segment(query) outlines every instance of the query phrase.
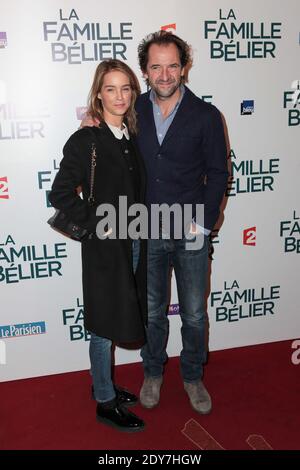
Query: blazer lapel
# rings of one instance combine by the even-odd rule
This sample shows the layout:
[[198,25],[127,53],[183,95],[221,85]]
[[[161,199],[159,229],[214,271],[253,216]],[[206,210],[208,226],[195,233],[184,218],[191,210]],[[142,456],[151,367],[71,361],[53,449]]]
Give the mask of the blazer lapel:
[[143,138],[147,138],[151,146],[152,148],[154,144],[154,142],[158,148],[160,145],[157,136],[156,128],[153,113],[153,106],[149,96],[151,92],[148,92],[147,100],[146,101],[146,105],[144,105],[142,111],[142,115],[138,115],[138,123],[142,123],[143,131]]

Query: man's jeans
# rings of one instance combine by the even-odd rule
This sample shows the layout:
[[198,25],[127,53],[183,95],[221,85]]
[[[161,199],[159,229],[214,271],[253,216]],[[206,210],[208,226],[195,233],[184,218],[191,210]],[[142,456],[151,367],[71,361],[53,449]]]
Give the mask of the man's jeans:
[[[112,381],[111,360],[112,350],[111,352],[112,345],[112,341],[107,338],[97,336],[91,332],[90,346],[89,350],[91,366],[91,373],[92,375],[95,399],[99,402],[104,402],[109,401],[115,398],[116,394],[115,395],[114,385]],[[135,239],[132,243],[133,270],[136,270],[138,262],[140,249],[140,241]]]
[[208,264],[208,240],[205,235],[202,248],[197,250],[186,250],[186,240],[176,240],[168,239],[148,240],[148,326],[146,330],[147,342],[141,350],[145,376],[157,377],[163,375],[163,366],[167,359],[166,346],[169,328],[169,321],[166,314],[168,302],[170,268],[173,264],[176,277],[180,312],[182,323],[181,331],[183,347],[180,356],[181,374],[185,382],[194,382],[202,378],[203,364],[206,359],[205,330],[205,295]]

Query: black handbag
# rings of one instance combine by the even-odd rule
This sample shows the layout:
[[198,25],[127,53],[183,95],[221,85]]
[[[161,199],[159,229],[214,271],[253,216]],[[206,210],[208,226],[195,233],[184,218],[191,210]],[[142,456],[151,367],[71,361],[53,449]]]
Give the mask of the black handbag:
[[[66,236],[72,239],[77,241],[81,241],[88,237],[89,234],[87,229],[81,227],[76,223],[73,222],[68,215],[66,215],[61,209],[56,209],[54,214],[47,222],[53,229]],[[94,204],[94,196],[93,196],[95,176],[96,158],[96,148],[94,143],[92,143],[91,150],[91,165],[90,188],[90,194],[88,200],[89,205],[92,207]]]

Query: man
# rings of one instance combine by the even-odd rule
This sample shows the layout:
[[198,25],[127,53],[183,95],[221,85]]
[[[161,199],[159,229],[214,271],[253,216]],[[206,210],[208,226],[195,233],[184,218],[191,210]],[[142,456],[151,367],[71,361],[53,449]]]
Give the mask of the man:
[[[191,62],[189,45],[177,36],[161,30],[148,36],[138,46],[139,65],[151,90],[137,98],[136,107],[138,115],[138,143],[146,164],[147,176],[146,202],[149,210],[153,204],[181,205],[192,204],[194,217],[197,205],[204,204],[204,226],[199,227],[194,218],[191,224],[192,232],[204,234],[204,241],[200,249],[188,249],[185,236],[176,240],[173,228],[167,234],[162,226],[160,239],[148,239],[148,269],[147,273],[148,301],[148,324],[146,332],[147,342],[141,351],[145,378],[140,393],[140,403],[147,408],[158,406],[163,378],[164,365],[167,359],[166,348],[169,324],[167,314],[169,273],[172,266],[175,272],[182,325],[181,329],[183,348],[180,355],[181,375],[192,407],[202,415],[211,412],[211,398],[202,381],[203,367],[206,358],[205,337],[205,295],[208,266],[208,236],[219,216],[219,209],[225,190],[228,176],[226,158],[226,147],[221,115],[214,106],[199,99],[184,85],[187,69]],[[82,125],[92,124],[88,118]]]
[[145,377],[140,393],[140,403],[147,408],[152,408],[159,404],[160,390],[163,380],[163,368],[167,359],[166,346],[168,335],[168,321],[166,313],[168,300],[168,281],[170,268],[173,264],[177,283],[179,306],[182,323],[181,329],[183,348],[180,355],[181,372],[185,389],[189,397],[192,407],[201,414],[208,414],[212,408],[211,399],[202,381],[203,367],[206,358],[205,341],[205,294],[208,263],[208,236],[219,216],[219,207],[225,191],[228,176],[226,158],[226,147],[222,122],[219,111],[213,106],[199,99],[184,85],[186,70],[191,61],[189,47],[183,40],[170,33],[162,31],[150,35],[141,42],[138,49],[140,67],[151,90],[138,98],[136,105],[138,116],[138,143],[146,164],[147,176],[147,206],[154,204],[204,204],[204,227],[199,228],[205,233],[203,247],[196,250],[187,250],[185,239],[164,238],[148,240],[148,315],[147,342],[141,352]]

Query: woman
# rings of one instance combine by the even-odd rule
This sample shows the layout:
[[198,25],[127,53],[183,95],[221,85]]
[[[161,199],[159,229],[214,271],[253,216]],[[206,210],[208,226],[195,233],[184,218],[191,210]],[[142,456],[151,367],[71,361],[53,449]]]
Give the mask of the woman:
[[[102,62],[97,67],[89,97],[88,113],[96,122],[100,122],[99,127],[84,128],[74,133],[67,142],[63,150],[64,155],[50,193],[49,200],[54,207],[60,209],[75,223],[88,230],[89,237],[82,242],[82,272],[85,328],[91,333],[90,350],[91,370],[93,381],[93,395],[97,402],[96,415],[98,420],[124,431],[138,431],[143,429],[144,425],[143,421],[127,410],[126,405],[134,404],[138,398],[113,384],[111,371],[112,342],[128,343],[144,341],[144,326],[146,318],[146,249],[144,240],[119,239],[113,236],[111,226],[100,237],[96,227],[101,218],[96,215],[97,206],[103,203],[110,203],[116,210],[118,221],[118,206],[119,196],[126,196],[128,207],[132,204],[143,202],[145,189],[145,171],[142,160],[135,145],[133,137],[136,132],[136,117],[134,106],[136,98],[140,92],[138,81],[132,70],[124,62],[110,59]],[[93,143],[96,148],[96,162],[93,195],[96,203],[91,207],[88,201],[90,193],[91,169],[91,150]],[[83,199],[78,194],[76,189],[81,186]]]

